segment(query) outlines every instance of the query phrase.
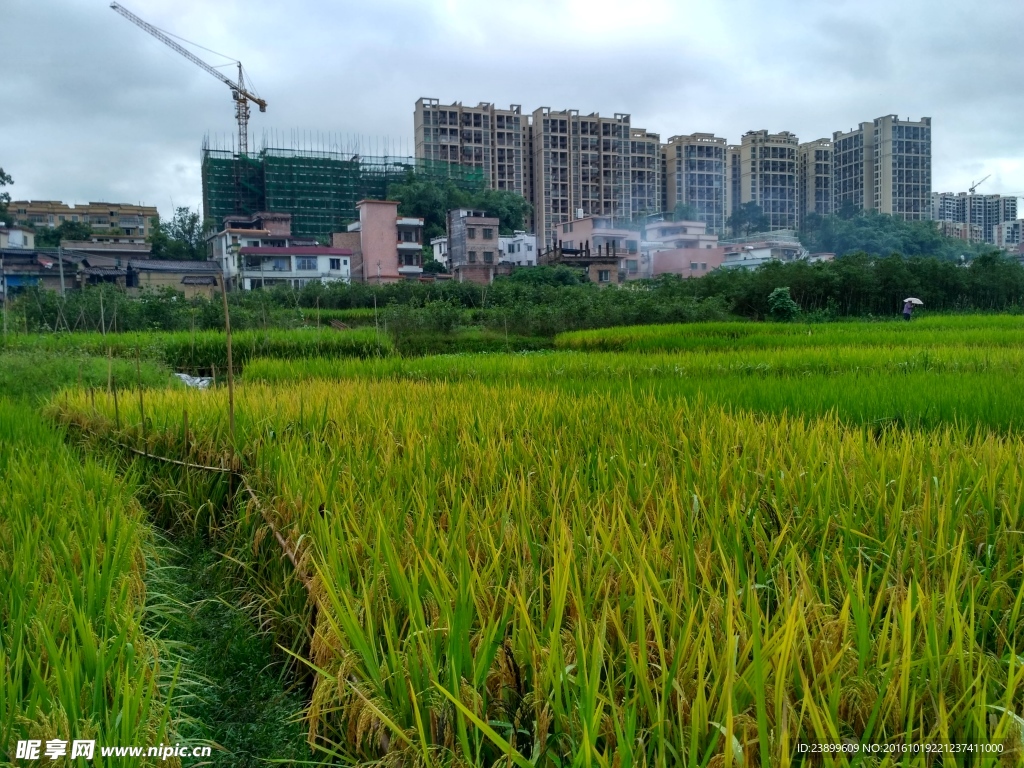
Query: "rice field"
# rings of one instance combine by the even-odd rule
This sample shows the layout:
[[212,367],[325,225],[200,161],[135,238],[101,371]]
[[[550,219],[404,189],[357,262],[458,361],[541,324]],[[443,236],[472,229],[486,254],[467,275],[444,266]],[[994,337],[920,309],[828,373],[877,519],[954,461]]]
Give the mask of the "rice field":
[[747,350],[631,353],[567,352],[502,355],[407,358],[395,357],[367,360],[255,360],[246,369],[245,380],[283,385],[305,379],[349,380],[353,379],[501,383],[512,380],[536,387],[598,393],[620,384],[662,396],[701,397],[707,402],[764,413],[813,417],[834,415],[850,425],[891,424],[921,428],[958,424],[1008,432],[1024,426],[1024,405],[1017,383],[1024,367],[1024,355],[1010,346],[952,345],[884,347],[789,347]]
[[[20,403],[0,397],[0,764],[14,765],[17,740],[96,740],[96,765],[114,764],[100,757],[98,745],[173,743],[173,732],[167,695],[175,670],[161,665],[158,645],[142,631],[145,556],[152,543],[142,509],[133,496],[133,483],[118,477],[108,464],[89,458],[83,460],[63,443],[63,435]],[[161,764],[180,765],[177,758]]]
[[727,322],[619,327],[563,333],[556,337],[555,348],[582,351],[613,351],[656,352],[702,350],[721,350],[728,351],[793,347],[822,347],[839,346],[878,347],[914,344],[928,346],[1019,346],[1024,328],[1024,315],[965,315],[951,316],[917,317],[910,323],[896,320],[825,323],[820,324]]
[[[255,361],[236,394],[235,437],[231,442],[225,391],[147,391],[145,430],[135,400],[122,400],[118,430],[111,398],[71,392],[51,401],[49,415],[65,424],[178,459],[218,464],[231,452],[257,497],[237,496],[231,557],[260,573],[268,616],[277,611],[314,683],[306,717],[310,740],[335,764],[534,766],[801,765],[800,744],[875,745],[888,753],[811,756],[810,765],[1016,765],[1024,761],[1024,618],[1024,445],[1014,390],[1021,366],[1018,318],[942,318],[926,323],[828,326],[823,344],[806,345],[806,328],[753,326],[750,345],[729,351],[718,346],[721,326],[686,326],[690,339],[668,348],[664,329],[624,329],[662,339],[642,350],[368,360]],[[962,745],[1002,752],[925,753],[923,745]]]
[[[209,374],[213,366],[225,372],[227,364],[226,334],[217,331],[122,333],[113,334],[81,333],[10,335],[0,341],[0,351],[102,356],[111,355],[116,358],[152,360],[175,370]],[[389,354],[392,348],[389,338],[371,328],[340,331],[330,328],[256,330],[236,332],[232,338],[233,365],[240,367],[256,357],[291,359],[310,357],[369,357]]]

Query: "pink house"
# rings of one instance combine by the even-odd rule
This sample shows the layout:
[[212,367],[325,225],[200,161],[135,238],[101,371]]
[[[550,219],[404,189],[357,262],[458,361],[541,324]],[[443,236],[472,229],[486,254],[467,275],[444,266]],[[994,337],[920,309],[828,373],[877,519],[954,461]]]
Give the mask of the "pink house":
[[371,283],[385,283],[418,278],[422,273],[422,248],[423,218],[398,216],[399,203],[395,201],[362,200],[357,203],[359,219],[348,226],[348,232],[332,234],[332,246],[353,249],[353,279]]

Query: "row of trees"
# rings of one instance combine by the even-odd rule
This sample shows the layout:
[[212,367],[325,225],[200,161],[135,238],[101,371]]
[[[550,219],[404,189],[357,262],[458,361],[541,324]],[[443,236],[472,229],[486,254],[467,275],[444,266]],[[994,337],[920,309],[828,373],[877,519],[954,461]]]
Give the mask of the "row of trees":
[[[952,261],[928,257],[875,256],[858,253],[819,263],[771,263],[756,270],[718,270],[696,280],[667,275],[654,280],[630,283],[619,289],[605,289],[582,281],[580,274],[569,268],[540,267],[520,270],[487,286],[456,282],[375,284],[311,283],[299,290],[279,287],[268,291],[231,293],[232,323],[241,327],[269,327],[301,324],[301,309],[345,309],[402,306],[417,312],[440,302],[466,313],[472,323],[523,335],[545,335],[580,328],[724,318],[730,315],[759,319],[779,316],[783,288],[806,318],[818,321],[851,316],[896,317],[907,294],[921,298],[930,311],[1024,311],[1024,268],[1016,261],[993,253],[982,255],[964,267]],[[116,330],[218,328],[222,323],[220,300],[185,299],[171,292],[132,299],[109,286],[101,301],[99,288],[73,292],[63,301],[56,294],[32,289],[17,299],[13,311],[25,317],[24,326],[33,331],[63,328],[96,329],[102,324]]]

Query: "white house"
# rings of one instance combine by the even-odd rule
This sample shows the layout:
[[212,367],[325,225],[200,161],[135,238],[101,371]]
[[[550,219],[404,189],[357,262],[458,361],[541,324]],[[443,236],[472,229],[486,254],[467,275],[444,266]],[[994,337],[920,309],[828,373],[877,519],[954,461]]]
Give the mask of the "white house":
[[500,261],[521,266],[536,266],[538,257],[537,246],[537,238],[535,234],[529,234],[524,231],[516,230],[512,236],[499,236]]
[[431,239],[430,243],[433,253],[434,260],[442,264],[447,270],[448,266],[448,239],[446,236],[436,237]]
[[299,289],[311,281],[330,282],[340,281],[351,282],[351,258],[353,253],[350,249],[319,246],[240,246],[239,251],[239,285],[244,291],[284,284]]

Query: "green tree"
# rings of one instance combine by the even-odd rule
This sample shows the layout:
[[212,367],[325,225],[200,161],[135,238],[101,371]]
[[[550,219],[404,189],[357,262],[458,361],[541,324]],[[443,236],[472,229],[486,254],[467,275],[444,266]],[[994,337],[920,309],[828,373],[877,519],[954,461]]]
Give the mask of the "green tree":
[[388,199],[399,201],[399,213],[404,216],[424,218],[424,242],[429,242],[431,238],[445,236],[447,227],[447,212],[452,209],[473,207],[472,195],[458,188],[451,180],[441,184],[418,179],[411,172],[402,183],[391,184],[387,191]]
[[669,217],[673,221],[699,221],[701,220],[698,212],[695,207],[690,204],[684,203],[677,203]]
[[754,233],[768,231],[770,227],[770,220],[757,203],[751,201],[743,204],[727,219],[726,224],[730,229],[734,237],[749,235]]
[[[8,205],[11,199],[10,195],[7,191],[0,191],[0,221],[8,224],[12,223],[8,213]],[[2,190],[3,187],[13,185],[13,178],[0,167],[0,190]]]
[[62,241],[77,241],[88,240],[93,231],[90,225],[84,222],[74,222],[66,220],[56,227],[42,227],[36,232],[35,241],[36,246],[54,248],[58,247]]
[[769,316],[774,320],[784,322],[792,321],[800,314],[800,307],[791,297],[789,287],[783,286],[774,289],[768,297]]
[[523,230],[528,216],[532,210],[532,206],[523,196],[507,190],[485,190],[472,197],[472,207],[483,210],[499,219],[499,232],[503,235],[511,235],[516,230]]
[[173,260],[203,260],[207,257],[204,239],[205,232],[204,223],[198,211],[194,211],[187,207],[177,207],[171,220],[166,225],[156,216],[152,221],[152,231],[147,240],[151,244],[153,258]]
[[524,197],[506,190],[484,190],[473,195],[461,189],[451,181],[441,183],[420,179],[411,172],[403,182],[390,184],[387,191],[388,199],[399,201],[399,214],[424,218],[424,242],[446,235],[448,211],[460,208],[483,210],[499,219],[499,233],[509,235],[514,231],[523,229],[532,207]]

